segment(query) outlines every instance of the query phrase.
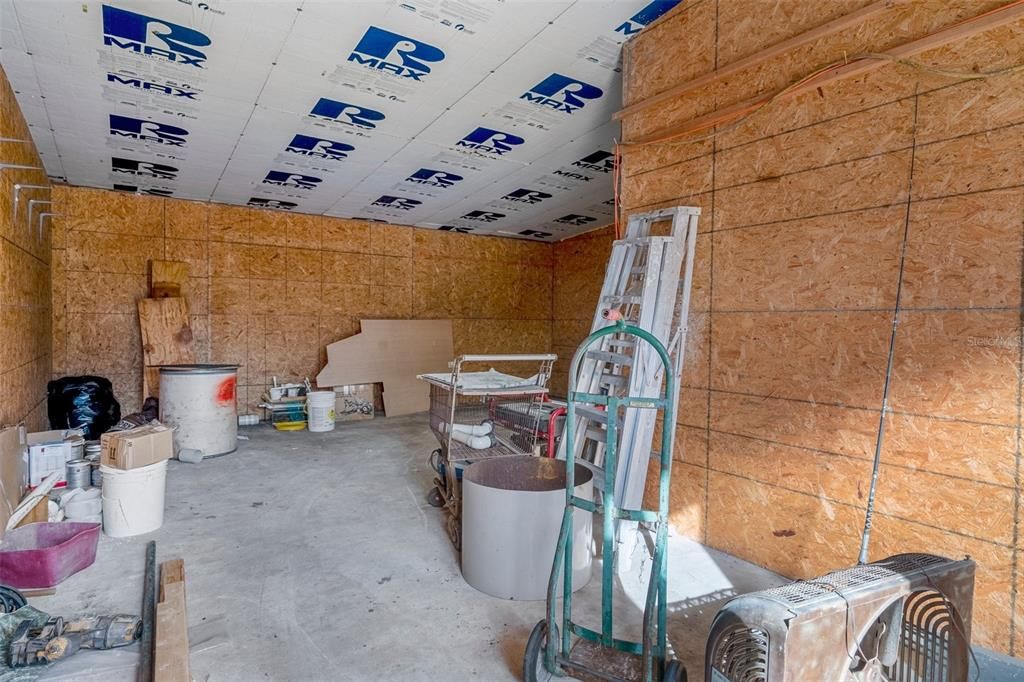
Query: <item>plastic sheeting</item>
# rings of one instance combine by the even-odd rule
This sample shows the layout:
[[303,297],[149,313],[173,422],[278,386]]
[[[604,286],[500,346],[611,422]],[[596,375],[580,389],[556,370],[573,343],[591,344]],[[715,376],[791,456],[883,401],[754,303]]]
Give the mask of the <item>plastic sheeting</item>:
[[[538,378],[536,374],[528,378],[524,378],[499,372],[492,368],[486,371],[478,372],[463,372],[459,374],[458,389],[471,390],[505,389],[531,386],[536,387]],[[453,375],[449,373],[434,373],[421,375],[422,379],[451,386],[453,382]]]

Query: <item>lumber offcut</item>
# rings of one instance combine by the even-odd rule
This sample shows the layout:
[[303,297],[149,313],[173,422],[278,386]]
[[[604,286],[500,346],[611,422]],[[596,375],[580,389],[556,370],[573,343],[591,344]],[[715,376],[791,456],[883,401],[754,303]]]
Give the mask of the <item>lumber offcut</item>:
[[625,107],[611,116],[615,120],[621,120],[656,105],[738,72],[761,64],[788,51],[823,39],[840,31],[854,27],[892,7],[896,0],[879,0],[862,8],[775,44],[756,53],[688,81],[672,87],[667,90]]
[[150,289],[149,298],[181,297],[187,280],[189,271],[188,264],[181,261],[159,260],[150,260]]
[[187,682],[191,680],[188,639],[184,563],[181,558],[160,563],[160,574],[159,596],[156,609],[155,649],[154,658],[154,682]]
[[1010,23],[1021,20],[1024,16],[1024,0],[1015,0],[997,8],[951,25],[919,38],[889,49],[877,55],[865,56],[827,70],[788,89],[778,95],[766,94],[736,103],[685,122],[632,139],[621,145],[625,150],[653,142],[662,142],[715,127],[729,122],[754,111],[776,98],[787,99],[834,82],[868,73],[889,64],[894,60],[905,60],[917,55]]
[[144,397],[159,396],[159,365],[195,364],[194,339],[190,324],[189,309],[185,298],[147,298],[138,301],[139,322],[142,340],[144,369],[143,380]]

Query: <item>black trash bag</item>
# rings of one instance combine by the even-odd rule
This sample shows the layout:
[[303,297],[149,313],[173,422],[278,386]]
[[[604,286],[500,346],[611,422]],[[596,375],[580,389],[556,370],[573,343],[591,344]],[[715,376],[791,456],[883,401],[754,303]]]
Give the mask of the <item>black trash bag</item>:
[[95,376],[72,376],[48,382],[48,415],[51,429],[80,428],[84,430],[85,440],[95,440],[119,421],[121,416],[120,407],[113,393],[111,382],[106,378]]

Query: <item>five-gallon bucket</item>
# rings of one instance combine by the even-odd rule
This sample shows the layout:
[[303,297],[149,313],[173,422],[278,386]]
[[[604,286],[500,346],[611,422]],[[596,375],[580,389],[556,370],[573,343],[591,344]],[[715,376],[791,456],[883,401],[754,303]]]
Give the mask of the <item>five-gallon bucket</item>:
[[125,470],[101,465],[102,483],[102,512],[104,533],[112,537],[125,537],[147,533],[159,529],[163,523],[167,459],[153,464],[138,468]]
[[336,393],[332,391],[312,391],[307,394],[307,427],[310,432],[325,432],[332,431],[335,427],[335,405]]

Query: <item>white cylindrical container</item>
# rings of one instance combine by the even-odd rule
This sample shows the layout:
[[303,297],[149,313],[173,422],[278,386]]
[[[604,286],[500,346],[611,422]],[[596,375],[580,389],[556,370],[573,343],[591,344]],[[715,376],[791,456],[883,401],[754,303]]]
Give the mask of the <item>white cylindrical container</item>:
[[[566,466],[563,460],[522,456],[484,460],[468,466],[463,477],[462,528],[462,570],[465,580],[476,589],[501,599],[544,600],[565,507]],[[574,514],[573,591],[586,585],[591,576],[592,513],[576,508]],[[575,495],[591,500],[593,490],[592,473],[580,464],[575,467]],[[560,596],[563,584],[560,579],[558,586]]]
[[312,391],[306,394],[307,427],[310,432],[327,432],[335,429],[335,391],[330,391]]
[[175,428],[173,436],[175,453],[184,448],[200,450],[208,457],[226,454],[234,451],[237,446],[237,408],[236,403],[237,365],[181,365],[160,367],[160,421]]
[[104,533],[112,537],[126,537],[151,532],[161,527],[163,523],[167,459],[154,464],[134,469],[124,470],[101,465],[102,483],[102,512]]

